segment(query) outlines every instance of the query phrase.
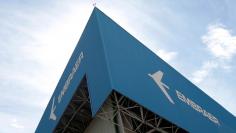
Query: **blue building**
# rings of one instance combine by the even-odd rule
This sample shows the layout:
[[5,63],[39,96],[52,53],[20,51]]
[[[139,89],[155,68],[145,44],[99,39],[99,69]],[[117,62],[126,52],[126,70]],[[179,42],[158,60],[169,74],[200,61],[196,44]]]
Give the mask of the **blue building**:
[[61,77],[36,130],[36,133],[48,133],[46,132],[65,133],[81,132],[90,133],[132,133],[136,132],[141,133],[183,133],[187,132],[196,133],[236,133],[236,118],[178,72],[118,25],[98,9],[94,8],[93,12],[75,49]]

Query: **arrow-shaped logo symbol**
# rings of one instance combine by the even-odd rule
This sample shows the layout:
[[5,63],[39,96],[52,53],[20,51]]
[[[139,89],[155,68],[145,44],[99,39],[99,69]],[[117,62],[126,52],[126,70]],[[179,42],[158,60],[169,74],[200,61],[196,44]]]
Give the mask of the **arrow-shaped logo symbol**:
[[171,97],[170,96],[167,91],[168,88],[169,90],[169,87],[165,84],[161,82],[163,81],[161,81],[163,76],[163,72],[161,71],[157,71],[156,73],[152,74],[148,74],[155,82],[159,87],[164,94],[167,98],[172,104],[175,104]]
[[55,104],[54,106],[55,97],[53,97],[53,101],[50,113],[50,115],[49,119],[56,121],[54,120],[56,120],[56,116],[54,112],[56,108]]

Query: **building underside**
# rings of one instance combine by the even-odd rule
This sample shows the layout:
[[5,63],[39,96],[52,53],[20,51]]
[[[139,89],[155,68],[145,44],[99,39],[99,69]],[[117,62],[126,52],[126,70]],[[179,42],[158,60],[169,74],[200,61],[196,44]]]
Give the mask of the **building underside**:
[[88,90],[87,85],[86,78],[84,78],[77,89],[77,90],[60,120],[58,124],[54,130],[54,133],[187,133],[187,131],[176,125],[161,117],[157,114],[155,114],[142,106],[133,101],[117,92],[113,91],[104,103],[93,119],[92,116]]

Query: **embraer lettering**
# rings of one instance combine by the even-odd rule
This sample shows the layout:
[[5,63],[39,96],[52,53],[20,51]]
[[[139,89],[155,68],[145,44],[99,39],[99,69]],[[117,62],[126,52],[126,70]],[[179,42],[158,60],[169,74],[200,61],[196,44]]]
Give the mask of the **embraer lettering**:
[[[67,91],[72,80],[74,76],[77,71],[77,70],[80,65],[81,61],[84,57],[84,56],[83,52],[81,52],[74,65],[71,71],[71,72],[68,77],[62,89],[57,98],[57,104],[59,104],[62,100],[63,97]],[[53,120],[55,121],[57,117],[56,118],[55,112],[56,108],[55,101],[55,95],[52,102],[52,105],[50,114],[49,119]]]
[[82,51],[78,58],[75,64],[74,65],[74,66],[66,81],[64,86],[61,92],[60,91],[60,95],[58,97],[58,103],[60,103],[62,98],[67,90],[68,90],[68,88],[72,79],[73,79],[74,75],[76,72],[79,66],[81,61],[83,58],[83,53]]
[[[193,101],[184,95],[184,94],[177,90],[175,90],[176,92],[177,98],[181,101],[189,106],[196,111],[200,113],[205,117],[207,118],[214,123],[218,125],[220,125],[219,121],[215,116],[208,112],[199,105],[197,104]],[[155,82],[159,87],[163,93],[169,101],[170,103],[175,104],[175,103],[169,94],[168,95],[167,88],[169,91],[169,87],[167,85],[162,82],[163,73],[162,71],[158,71],[153,74],[148,74]]]
[[180,92],[176,90],[176,94],[179,100],[180,100],[185,103],[191,107],[195,110],[202,114],[202,115],[206,117],[210,120],[216,124],[220,125],[220,124],[217,118],[210,113],[208,112],[200,106],[194,102],[190,99],[185,96],[185,95]]

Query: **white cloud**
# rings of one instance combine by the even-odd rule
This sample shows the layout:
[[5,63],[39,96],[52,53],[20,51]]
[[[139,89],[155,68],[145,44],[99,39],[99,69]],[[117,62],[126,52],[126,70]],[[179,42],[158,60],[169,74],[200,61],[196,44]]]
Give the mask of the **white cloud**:
[[22,129],[25,128],[22,124],[21,125],[17,119],[13,119],[11,125],[13,127],[18,129]]
[[174,51],[169,52],[163,49],[159,49],[161,50],[157,50],[157,55],[161,57],[161,58],[167,62],[169,62],[173,60],[177,55],[177,52],[172,52]]
[[209,61],[205,62],[201,68],[193,73],[193,77],[192,79],[195,83],[199,83],[203,81],[209,74],[212,70],[218,67],[218,63],[213,61]]
[[9,113],[5,113],[1,111],[0,116],[1,119],[0,120],[1,129],[0,130],[1,133],[16,133],[14,132],[21,133],[30,133],[34,132],[35,128],[35,125],[38,123],[34,120],[31,119],[37,116],[38,118],[38,115],[32,115],[28,116],[28,118],[24,116],[21,116],[21,115],[8,112]]
[[219,73],[222,75],[228,76],[226,72],[230,72],[232,68],[230,64],[236,54],[236,36],[232,36],[232,31],[226,28],[224,25],[220,24],[216,24],[214,25],[210,25],[206,34],[202,36],[202,40],[203,44],[205,44],[208,51],[210,51],[211,55],[212,55],[209,60],[204,61],[202,65],[199,70],[196,70],[192,75],[192,81],[196,83],[203,88],[204,91],[216,100],[222,105],[235,115],[236,108],[231,105],[235,104],[236,99],[232,97],[234,96],[232,95],[236,92],[235,91],[230,85],[225,82],[226,81],[224,77],[216,77],[215,72]]
[[236,53],[236,36],[233,36],[231,33],[232,31],[228,29],[222,24],[213,24],[215,25],[210,25],[206,34],[202,36],[202,42],[207,46],[207,50],[212,54],[212,59],[204,62],[200,69],[195,71],[193,74],[192,80],[196,83],[200,83],[201,82],[213,71],[217,68],[219,69],[220,68],[227,71],[230,71],[231,67],[228,63],[229,62],[230,62]]
[[76,1],[70,2],[65,2],[57,1],[51,8],[39,7],[40,10],[29,7],[31,11],[29,12],[27,7],[21,10],[17,9],[5,11],[12,15],[8,15],[0,14],[2,18],[0,22],[0,44],[1,48],[0,55],[0,89],[1,93],[0,102],[0,125],[5,128],[0,130],[0,132],[6,133],[9,132],[34,132],[39,121],[53,91],[77,42],[92,11],[93,7],[88,5],[89,2],[85,3]]
[[224,25],[220,24],[216,24],[214,25],[210,25],[208,28],[208,33],[202,37],[202,39],[203,43],[207,45],[208,50],[217,58],[224,59],[231,59],[236,53],[236,36],[233,36],[231,33],[232,31],[226,28]]

